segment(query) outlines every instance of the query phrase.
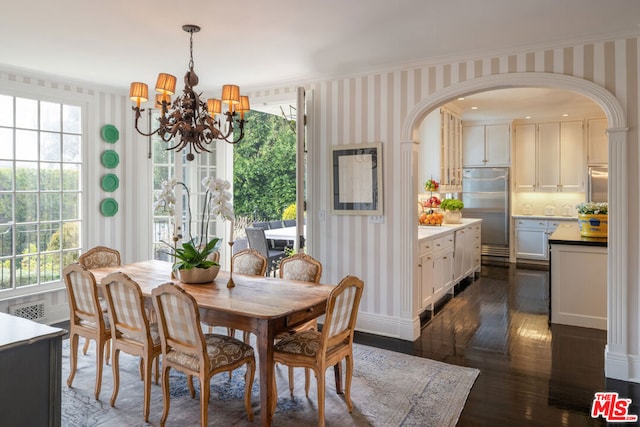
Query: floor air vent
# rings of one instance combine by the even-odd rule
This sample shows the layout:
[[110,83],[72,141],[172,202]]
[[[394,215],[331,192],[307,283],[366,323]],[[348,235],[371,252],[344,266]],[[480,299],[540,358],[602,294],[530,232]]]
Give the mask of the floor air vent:
[[31,302],[12,306],[9,307],[9,314],[20,317],[35,321],[42,321],[45,317],[45,301],[35,301]]

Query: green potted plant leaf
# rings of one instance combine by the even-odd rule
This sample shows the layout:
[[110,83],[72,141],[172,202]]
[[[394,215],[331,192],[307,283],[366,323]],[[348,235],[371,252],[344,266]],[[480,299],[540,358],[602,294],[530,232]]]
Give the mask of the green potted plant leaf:
[[220,247],[221,238],[212,238],[204,247],[199,247],[195,239],[182,243],[181,247],[171,247],[166,253],[175,259],[173,270],[180,280],[186,283],[209,283],[216,277],[219,271],[220,267],[219,263],[208,258]]
[[461,211],[464,207],[464,203],[460,200],[456,199],[446,198],[440,203],[440,208],[444,210],[444,224],[457,224],[461,222],[462,215]]

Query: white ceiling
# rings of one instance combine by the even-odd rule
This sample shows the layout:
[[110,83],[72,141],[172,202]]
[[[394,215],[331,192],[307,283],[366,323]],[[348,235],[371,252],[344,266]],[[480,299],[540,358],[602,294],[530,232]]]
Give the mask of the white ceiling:
[[189,35],[181,30],[183,23],[202,26],[202,31],[194,35],[194,63],[201,82],[199,89],[214,97],[223,83],[237,83],[245,91],[279,85],[351,75],[405,65],[446,60],[462,56],[473,58],[488,53],[546,45],[560,45],[606,35],[637,34],[640,21],[640,0],[537,0],[533,1],[495,0],[322,0],[246,0],[242,2],[145,0],[118,0],[98,1],[76,0],[23,0],[3,2],[0,18],[0,65],[105,85],[126,91],[131,80],[154,84],[158,71],[167,72],[182,78],[187,68],[189,57]]

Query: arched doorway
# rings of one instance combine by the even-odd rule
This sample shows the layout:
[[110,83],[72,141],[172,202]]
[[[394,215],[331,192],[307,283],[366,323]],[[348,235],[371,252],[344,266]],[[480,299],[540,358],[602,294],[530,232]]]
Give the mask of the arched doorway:
[[[628,291],[627,268],[628,263],[627,240],[628,213],[624,201],[628,190],[626,181],[627,169],[625,158],[627,154],[627,140],[626,117],[620,103],[612,93],[597,84],[578,78],[559,74],[539,73],[508,73],[483,77],[458,83],[438,91],[418,103],[408,114],[402,129],[402,141],[417,143],[417,131],[424,117],[433,110],[458,97],[496,89],[527,87],[539,87],[565,89],[576,92],[592,99],[603,109],[608,121],[610,179],[609,177],[609,224],[607,291],[608,308],[607,331],[607,347],[605,357],[605,373],[607,377],[628,380],[630,368],[627,360],[628,346],[628,315],[626,303]],[[417,192],[418,184],[415,172],[412,183],[405,190],[404,197],[409,201]],[[402,217],[409,222],[414,222],[412,204],[406,204]],[[411,271],[411,262],[415,254],[408,258],[407,270]]]

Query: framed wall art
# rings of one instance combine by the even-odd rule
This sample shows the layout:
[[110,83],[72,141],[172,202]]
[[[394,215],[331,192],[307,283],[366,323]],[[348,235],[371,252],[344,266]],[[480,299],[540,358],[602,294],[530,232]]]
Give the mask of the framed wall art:
[[331,213],[336,214],[365,215],[382,215],[383,211],[382,152],[382,143],[374,143],[331,146],[331,164],[332,170],[330,171],[332,196]]

